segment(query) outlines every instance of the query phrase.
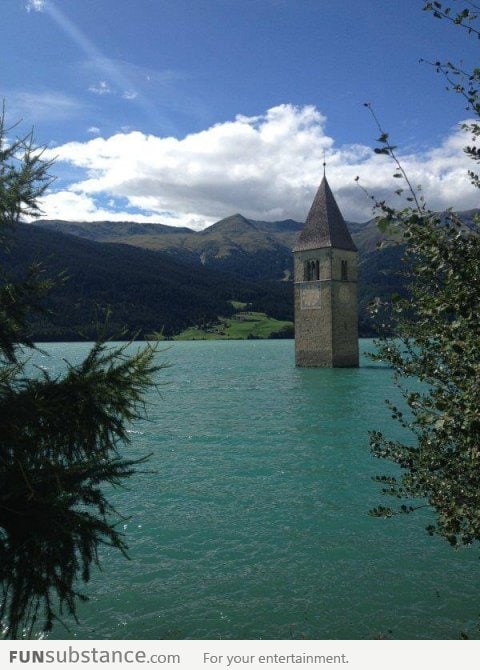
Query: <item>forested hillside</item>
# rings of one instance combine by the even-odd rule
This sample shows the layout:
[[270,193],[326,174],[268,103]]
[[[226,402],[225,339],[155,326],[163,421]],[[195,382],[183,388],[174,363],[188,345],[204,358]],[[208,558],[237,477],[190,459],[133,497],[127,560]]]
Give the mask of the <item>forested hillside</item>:
[[[65,271],[69,280],[54,289],[46,303],[55,315],[53,320],[38,316],[31,325],[37,340],[94,338],[97,330],[96,319],[102,324],[106,308],[111,309],[110,333],[119,333],[124,326],[142,336],[161,330],[168,338],[192,327],[205,327],[236,312],[231,301],[246,303],[248,309],[282,321],[293,321],[293,293],[291,281],[293,262],[292,248],[302,224],[291,220],[272,222],[251,221],[237,213],[199,232],[161,225],[111,222],[78,222],[42,221],[18,227],[12,253],[0,259],[3,266],[19,275],[34,261],[42,262],[50,276]],[[374,326],[366,306],[376,297],[385,298],[396,292],[404,292],[402,276],[402,246],[398,244],[377,249],[380,234],[374,222],[347,223],[359,251],[359,334],[364,337],[376,335]],[[467,228],[471,223],[473,210],[461,214]]]
[[255,281],[264,279],[281,280],[290,275],[292,264],[292,256],[291,251],[302,224],[291,220],[276,222],[251,221],[238,213],[220,221],[201,231],[154,224],[139,224],[124,222],[71,222],[44,220],[36,221],[37,226],[100,242],[125,244],[146,249],[166,252],[173,258],[184,262],[193,263]]
[[[175,228],[163,225],[108,222],[81,222],[39,221],[35,225],[43,230],[48,229],[59,230],[75,236],[104,242],[108,246],[120,242],[135,247],[160,251],[164,259],[194,265],[199,273],[207,269],[229,274],[229,282],[233,281],[232,275],[243,281],[268,282],[260,285],[261,299],[257,296],[255,303],[259,310],[275,318],[293,320],[293,293],[291,282],[293,267],[292,249],[303,224],[291,220],[268,222],[248,220],[239,213],[220,221],[200,232],[196,232],[187,228]],[[353,238],[359,250],[359,331],[361,336],[372,336],[376,332],[366,306],[377,296],[385,297],[393,292],[402,290],[402,281],[399,272],[401,265],[401,250],[398,246],[377,250],[377,244],[382,237],[373,221],[362,223],[348,223]],[[219,304],[219,315],[228,316],[228,307]],[[236,283],[237,296],[240,289]]]
[[119,334],[124,327],[143,336],[154,331],[161,331],[168,337],[190,326],[207,324],[235,312],[231,300],[247,303],[252,310],[264,312],[275,318],[293,320],[291,286],[280,282],[245,282],[229,275],[220,274],[202,266],[181,263],[165,253],[154,252],[125,245],[99,243],[29,225],[18,226],[10,245],[10,253],[0,256],[1,269],[17,277],[23,276],[31,263],[40,262],[45,269],[45,275],[53,277],[65,271],[67,279],[55,286],[45,303],[54,316],[37,315],[31,325],[34,336],[37,341],[91,339],[97,334],[97,321],[102,325],[107,308],[111,309],[110,334]]

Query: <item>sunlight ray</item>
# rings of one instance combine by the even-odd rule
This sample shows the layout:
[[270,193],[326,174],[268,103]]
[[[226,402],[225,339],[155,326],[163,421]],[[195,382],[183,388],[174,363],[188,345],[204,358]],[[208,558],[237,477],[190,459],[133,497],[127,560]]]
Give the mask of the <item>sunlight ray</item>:
[[122,99],[130,101],[138,106],[153,120],[158,120],[155,108],[151,101],[138,91],[134,82],[122,72],[114,60],[108,58],[66,14],[60,10],[52,0],[48,0],[43,4],[43,9],[59,27],[86,56],[89,61],[93,62],[100,72],[119,89]]

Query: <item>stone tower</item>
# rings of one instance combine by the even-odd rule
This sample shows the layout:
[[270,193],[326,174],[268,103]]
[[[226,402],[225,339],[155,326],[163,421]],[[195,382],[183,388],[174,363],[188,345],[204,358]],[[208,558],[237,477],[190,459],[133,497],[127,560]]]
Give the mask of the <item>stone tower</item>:
[[295,333],[295,353],[296,365],[303,367],[358,367],[359,362],[358,339],[357,274],[357,251],[325,176],[324,176],[294,249]]

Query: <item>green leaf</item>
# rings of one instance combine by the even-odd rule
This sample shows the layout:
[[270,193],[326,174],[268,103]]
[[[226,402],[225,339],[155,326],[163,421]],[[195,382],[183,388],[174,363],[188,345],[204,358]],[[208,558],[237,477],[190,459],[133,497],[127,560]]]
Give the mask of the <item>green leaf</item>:
[[377,226],[379,230],[381,233],[385,233],[389,227],[391,222],[387,219],[383,218],[384,219],[379,219],[377,222]]

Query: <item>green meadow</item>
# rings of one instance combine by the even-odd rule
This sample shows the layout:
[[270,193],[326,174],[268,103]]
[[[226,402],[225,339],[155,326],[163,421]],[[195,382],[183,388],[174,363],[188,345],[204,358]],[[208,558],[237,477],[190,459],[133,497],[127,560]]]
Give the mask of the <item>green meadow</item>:
[[[266,339],[280,337],[293,337],[293,325],[291,321],[283,321],[274,319],[261,312],[245,311],[240,311],[228,318],[220,317],[217,323],[207,325],[203,327],[190,327],[172,339],[177,340],[203,340],[228,339],[232,340],[255,339]],[[242,309],[244,305],[240,303],[234,303],[234,307]]]

